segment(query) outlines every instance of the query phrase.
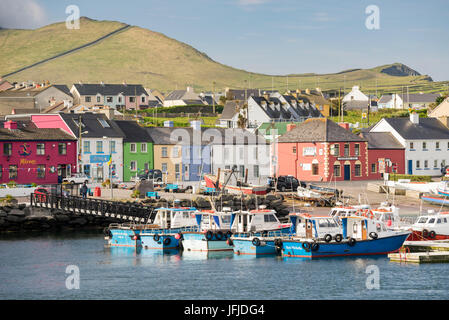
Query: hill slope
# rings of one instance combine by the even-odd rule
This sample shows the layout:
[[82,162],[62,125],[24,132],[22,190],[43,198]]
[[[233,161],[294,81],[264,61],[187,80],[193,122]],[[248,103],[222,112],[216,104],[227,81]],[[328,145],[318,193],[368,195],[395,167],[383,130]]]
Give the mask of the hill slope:
[[[184,43],[177,41],[159,33],[133,26],[93,45],[36,66],[8,77],[10,81],[41,80],[70,85],[76,82],[93,83],[103,82],[118,83],[125,81],[129,83],[142,83],[147,87],[166,91],[191,85],[200,90],[211,90],[215,81],[217,90],[221,90],[225,87],[243,88],[247,86],[271,90],[272,82],[275,89],[287,89],[287,81],[289,89],[306,88],[336,89],[345,85],[347,89],[354,85],[359,85],[366,89],[374,90],[377,79],[378,89],[391,90],[396,87],[415,85],[421,89],[433,84],[428,76],[421,75],[406,66],[398,64],[382,66],[370,69],[355,69],[335,74],[311,74],[280,76],[274,76],[247,72],[224,65],[214,61],[205,54]],[[97,21],[82,17],[80,30],[67,30],[64,23],[58,23],[34,30],[0,30],[0,71],[3,75],[95,40],[126,25],[122,23],[110,21]]]

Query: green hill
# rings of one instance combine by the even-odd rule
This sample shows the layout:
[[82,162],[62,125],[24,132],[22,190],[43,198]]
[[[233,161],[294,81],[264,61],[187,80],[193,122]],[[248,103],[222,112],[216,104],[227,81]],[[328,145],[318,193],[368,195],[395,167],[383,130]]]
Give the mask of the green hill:
[[[432,82],[430,76],[420,75],[413,70],[401,64],[395,64],[366,69],[353,69],[334,74],[299,74],[284,76],[253,73],[223,65],[213,60],[203,53],[186,44],[170,38],[160,33],[134,26],[130,27],[94,44],[6,77],[10,81],[22,81],[31,80],[38,81],[49,80],[50,82],[71,85],[80,81],[84,83],[97,83],[101,81],[111,83],[142,83],[146,87],[167,91],[192,85],[198,90],[212,90],[214,81],[217,90],[221,91],[225,87],[244,88],[245,86],[266,89],[285,89],[309,88],[336,89],[345,86],[347,91],[352,85],[359,85],[365,90],[374,91],[377,83],[378,92],[399,90],[404,86],[410,86],[410,92],[419,91],[427,92],[444,89],[444,83]],[[5,75],[40,61],[86,44],[127,25],[111,21],[98,21],[82,17],[80,30],[67,30],[64,22],[54,24],[33,30],[16,30],[4,29],[0,30],[0,75]]]

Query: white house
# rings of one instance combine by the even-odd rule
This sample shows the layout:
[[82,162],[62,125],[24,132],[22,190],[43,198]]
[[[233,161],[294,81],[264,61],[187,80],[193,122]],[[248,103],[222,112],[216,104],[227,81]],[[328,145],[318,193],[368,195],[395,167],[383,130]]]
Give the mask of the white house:
[[361,101],[368,102],[369,98],[369,97],[362,92],[360,91],[360,87],[358,86],[353,86],[352,90],[347,94],[343,97],[342,101],[344,102],[357,101]]
[[270,146],[262,136],[258,136],[244,129],[225,129],[221,140],[215,140],[211,145],[211,170],[215,175],[219,170],[232,169],[235,164],[238,171],[237,176],[244,181],[246,170],[248,170],[247,182],[258,184],[265,184],[270,173]]
[[201,104],[205,104],[205,103],[198,94],[195,93],[193,88],[188,86],[186,90],[176,90],[169,93],[165,98],[163,102],[163,106],[166,107],[176,106],[183,105]]
[[419,118],[418,113],[411,113],[409,118],[384,118],[374,125],[370,132],[389,132],[405,147],[405,172],[408,174],[437,176],[441,175],[441,168],[449,164],[449,129],[441,122],[435,118]]
[[378,109],[386,108],[403,109],[403,108],[408,109],[408,108],[417,109],[426,108],[430,104],[435,102],[439,94],[431,94],[420,93],[416,94],[384,94],[378,102]]

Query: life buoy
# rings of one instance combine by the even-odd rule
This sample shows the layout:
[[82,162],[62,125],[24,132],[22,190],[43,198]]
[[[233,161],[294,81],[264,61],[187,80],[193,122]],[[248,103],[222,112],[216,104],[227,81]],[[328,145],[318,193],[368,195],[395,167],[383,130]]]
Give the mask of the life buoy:
[[376,232],[372,232],[368,234],[370,235],[369,236],[374,240],[378,238],[378,234]]
[[340,234],[337,234],[335,237],[335,241],[337,242],[341,242],[343,238],[344,237]]
[[215,236],[217,240],[221,240],[223,237],[223,232],[222,231],[218,231],[215,235]]
[[429,238],[434,239],[436,236],[436,232],[432,230],[432,231],[429,232]]
[[332,239],[332,235],[330,234],[326,234],[324,237],[325,242],[330,242]]
[[310,244],[308,242],[304,242],[302,243],[302,247],[305,251],[309,252],[310,250]]
[[349,246],[354,246],[356,243],[357,242],[355,238],[350,238],[348,241]]
[[313,242],[310,247],[312,251],[317,251],[319,248],[319,244],[317,242]]
[[260,245],[260,241],[259,238],[255,237],[257,238],[253,238],[252,243],[254,246],[259,246]]
[[166,245],[169,245],[171,242],[171,238],[169,237],[167,238],[165,238],[163,242],[165,246]]
[[158,242],[160,238],[161,237],[157,234],[154,234],[153,239],[155,242]]
[[206,232],[206,238],[207,240],[211,240],[213,237],[213,235],[212,230],[211,232],[210,230]]

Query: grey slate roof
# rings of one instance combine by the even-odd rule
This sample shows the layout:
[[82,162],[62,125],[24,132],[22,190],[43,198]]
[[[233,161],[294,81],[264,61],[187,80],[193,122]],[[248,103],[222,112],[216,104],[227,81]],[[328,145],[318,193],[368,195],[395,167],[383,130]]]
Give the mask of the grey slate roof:
[[285,143],[300,142],[341,142],[366,141],[366,140],[341,127],[336,123],[325,118],[311,118],[303,122],[290,131],[278,138],[278,143],[287,142]]
[[222,113],[220,117],[220,119],[225,120],[229,120],[233,118],[233,117],[237,112],[238,106],[244,103],[239,103],[236,101],[226,101],[225,105],[224,105]]
[[[60,113],[60,115],[65,122],[77,137],[79,133],[79,129],[78,125],[79,121],[79,117],[81,116],[83,125],[82,127],[82,131],[89,131],[81,136],[83,137],[88,138],[101,138],[104,136],[114,138],[126,137],[122,131],[115,122],[108,119],[105,114],[97,113],[93,113],[87,112],[82,114],[66,113]],[[109,127],[103,127],[100,122],[99,119],[105,120]]]
[[28,141],[33,140],[46,141],[77,140],[75,138],[63,130],[58,128],[37,128],[33,122],[29,121],[17,121],[17,129],[12,130],[4,128],[4,121],[0,121],[0,140],[5,141]]
[[436,101],[437,97],[441,97],[440,96],[439,94],[425,93],[421,94],[417,93],[419,94],[403,94],[405,95],[399,94],[399,95],[404,102],[415,103],[431,103]]
[[73,84],[80,95],[95,95],[98,93],[102,95],[109,95],[113,96],[117,95],[121,93],[125,96],[132,96],[136,95],[139,96],[143,94],[148,96],[148,94],[145,90],[142,85],[128,84],[125,85],[123,84]]
[[404,149],[404,148],[400,142],[389,132],[364,132],[360,135],[367,140],[369,149]]
[[410,140],[433,139],[449,139],[449,129],[441,123],[438,119],[434,118],[419,118],[419,124],[413,124],[409,118],[385,118],[384,120],[389,124],[405,139]]
[[70,93],[70,89],[65,85],[51,85],[54,87],[63,92],[71,97],[73,97],[71,91]]
[[123,142],[154,142],[146,129],[146,128],[141,127],[137,122],[133,121],[120,120],[116,120],[114,121],[124,134],[125,136]]

